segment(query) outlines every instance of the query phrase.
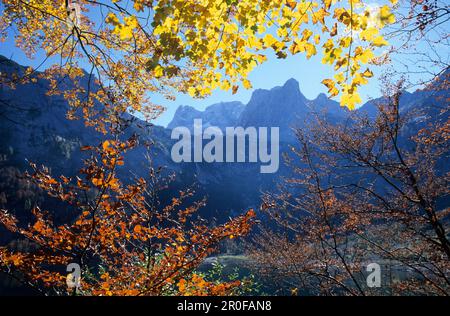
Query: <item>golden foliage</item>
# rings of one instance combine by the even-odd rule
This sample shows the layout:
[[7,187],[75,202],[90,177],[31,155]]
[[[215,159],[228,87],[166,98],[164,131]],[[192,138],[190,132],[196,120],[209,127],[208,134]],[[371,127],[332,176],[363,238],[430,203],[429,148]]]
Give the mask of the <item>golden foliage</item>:
[[[336,87],[329,92],[332,97],[341,94],[341,105],[351,108],[360,101],[358,87],[366,82],[353,80],[375,59],[375,49],[388,44],[378,30],[396,21],[389,4],[381,6],[376,10],[370,10],[362,0],[314,1],[221,0],[188,2],[179,0],[164,0],[152,1],[132,0],[133,9],[127,9],[125,1],[99,2],[80,0],[80,21],[74,23],[68,16],[64,1],[3,0],[4,9],[1,15],[0,35],[4,40],[8,35],[8,29],[12,24],[17,30],[15,37],[16,44],[28,55],[32,56],[39,51],[44,51],[48,57],[59,56],[62,63],[48,67],[44,76],[51,81],[53,88],[49,93],[63,94],[74,109],[83,108],[83,115],[87,122],[105,132],[105,119],[95,119],[98,115],[124,111],[128,109],[143,111],[152,119],[164,109],[152,103],[148,96],[152,93],[162,93],[171,99],[174,92],[185,92],[198,98],[207,95],[217,88],[229,90],[236,93],[240,85],[248,89],[252,87],[247,75],[256,67],[265,61],[272,51],[279,58],[285,58],[290,54],[304,53],[308,59],[322,50],[322,62],[331,66],[343,80],[327,79]],[[87,76],[83,69],[90,69],[89,80],[100,85],[97,89],[79,85],[62,92],[58,78],[65,75],[73,79]],[[101,113],[95,109],[96,102],[107,107]],[[33,78],[25,73],[23,80]],[[76,117],[73,111],[68,117]]]

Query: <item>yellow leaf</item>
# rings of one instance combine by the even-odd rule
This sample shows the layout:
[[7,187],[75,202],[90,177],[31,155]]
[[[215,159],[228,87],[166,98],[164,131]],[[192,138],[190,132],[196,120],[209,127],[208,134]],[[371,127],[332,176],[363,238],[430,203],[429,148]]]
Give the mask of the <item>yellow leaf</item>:
[[278,42],[277,41],[272,34],[269,33],[268,35],[267,33],[263,40],[264,44],[267,47],[271,47],[274,43]]
[[93,177],[92,182],[95,186],[102,186],[103,184],[103,180],[100,178],[94,178]]
[[297,5],[296,1],[290,0],[286,0],[286,4],[292,9],[295,9],[296,5]]
[[260,64],[267,60],[267,57],[264,55],[260,54],[256,56],[256,58],[259,64],[260,62]]
[[358,72],[354,77],[352,83],[353,87],[354,86],[360,85],[367,84],[368,80],[360,74]]
[[329,92],[331,96],[335,96],[338,95],[339,91],[338,90],[335,86],[335,84],[333,80],[329,79],[325,79],[321,82],[328,88],[328,94]]
[[227,80],[225,80],[222,82],[221,89],[226,90],[226,91],[230,89],[231,85],[229,81]]
[[252,87],[252,85],[250,81],[246,79],[245,78],[242,82],[245,89],[251,89]]
[[16,256],[12,256],[13,265],[17,266],[21,265],[22,261],[22,260],[19,256],[15,255]]
[[329,13],[322,8],[321,8],[315,12],[312,16],[313,24],[315,24],[318,22],[322,23],[320,24],[325,24],[325,17],[329,15]]
[[135,0],[135,1],[133,6],[135,10],[139,12],[140,11],[142,11],[144,7],[143,2],[144,1],[139,0]]
[[299,52],[304,51],[304,43],[298,40],[295,40],[289,48],[289,50],[293,56]]
[[193,87],[189,87],[188,90],[189,95],[193,97],[196,95],[196,89]]
[[121,40],[126,40],[131,38],[132,36],[132,29],[126,26],[119,29],[119,35]]
[[159,78],[163,76],[164,74],[164,68],[159,65],[157,65],[154,70],[154,74],[156,78]]
[[367,78],[369,78],[373,77],[373,72],[368,69],[367,69],[362,73],[362,77],[363,76]]
[[362,31],[361,30],[360,37],[362,40],[371,41],[379,34],[379,30],[377,28],[373,27],[370,27],[366,29]]
[[350,37],[344,37],[342,38],[341,38],[339,42],[340,46],[345,48],[349,47],[352,41],[352,38]]
[[311,30],[307,29],[305,29],[302,33],[302,41],[308,41],[311,36],[314,33]]
[[120,22],[116,15],[113,13],[109,13],[106,18],[105,21],[105,22],[113,25],[116,26],[120,24]]
[[353,110],[354,109],[356,104],[361,103],[362,100],[361,99],[358,93],[356,92],[349,93],[348,91],[345,91],[342,95],[340,102],[341,106],[345,106],[351,110]]
[[336,74],[335,73],[334,77],[338,83],[340,83],[344,82],[345,78],[343,73],[341,72],[340,72]]
[[111,144],[109,140],[107,140],[102,143],[102,147],[104,151],[108,151]]
[[318,34],[314,36],[314,41],[317,46],[320,42],[320,35]]
[[308,60],[311,56],[316,55],[317,51],[315,45],[311,44],[312,43],[307,43],[306,46],[306,51],[307,55],[306,56]]
[[364,50],[361,49],[355,50],[355,59],[356,59],[365,64],[369,62],[375,57],[373,51],[370,49],[368,48]]
[[180,280],[177,285],[179,289],[180,292],[184,292],[186,289],[186,283],[187,283],[185,279],[180,279]]

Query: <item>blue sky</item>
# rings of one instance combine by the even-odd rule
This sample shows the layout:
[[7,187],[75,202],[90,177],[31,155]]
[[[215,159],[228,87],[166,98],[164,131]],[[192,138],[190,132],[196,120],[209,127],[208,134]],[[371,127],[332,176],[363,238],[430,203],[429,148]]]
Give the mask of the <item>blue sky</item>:
[[[295,78],[299,83],[301,92],[309,99],[314,99],[318,94],[327,90],[321,83],[322,80],[332,76],[332,69],[328,66],[322,65],[320,54],[308,60],[301,53],[286,59],[277,59],[276,56],[269,56],[268,61],[259,66],[250,74],[249,78],[254,88],[247,90],[242,87],[234,95],[229,91],[215,90],[211,96],[201,99],[195,99],[186,94],[177,94],[175,101],[168,100],[159,94],[152,95],[153,102],[165,106],[167,110],[153,123],[166,126],[170,121],[179,105],[190,105],[200,110],[204,109],[208,106],[215,103],[231,101],[240,101],[245,104],[249,101],[252,93],[256,89],[270,89],[276,86],[283,85],[289,78]],[[8,40],[0,46],[0,54],[12,59],[20,64],[35,67],[39,65],[45,56],[38,54],[31,61],[22,51],[15,47],[12,40]],[[380,95],[378,81],[372,77],[371,83],[361,89],[361,96],[365,102],[369,97],[376,97]],[[376,74],[380,70],[374,69]]]
[[[251,90],[245,90],[242,86],[234,96],[230,91],[215,90],[212,95],[203,99],[195,99],[186,94],[178,94],[175,101],[168,100],[160,95],[151,95],[152,101],[166,107],[166,111],[153,123],[166,126],[172,118],[174,113],[179,105],[190,105],[201,110],[214,103],[230,101],[240,101],[245,104],[249,101],[252,93],[256,89],[268,89],[282,85],[290,78],[295,78],[299,83],[301,92],[309,99],[314,99],[319,93],[328,91],[321,83],[323,79],[332,77],[333,72],[330,66],[326,66],[321,63],[322,57],[320,53],[308,60],[303,54],[299,54],[283,59],[277,59],[274,54],[268,56],[268,61],[259,66],[250,74],[249,78],[253,86]],[[36,67],[41,63],[44,58],[42,52],[38,53],[33,60],[29,60],[22,51],[15,47],[13,34],[5,42],[0,44],[0,54],[12,59],[20,64]],[[368,85],[361,87],[360,92],[363,103],[371,98],[375,98],[381,95],[379,82],[377,79],[384,69],[374,66],[370,66],[375,75],[370,81]],[[449,48],[444,46],[447,51],[442,54],[444,56],[450,56]],[[397,64],[394,57],[392,66],[396,67]],[[445,28],[450,23],[446,23],[443,27]]]
[[[314,99],[318,94],[328,90],[320,83],[323,79],[332,77],[332,69],[328,66],[321,65],[321,55],[314,56],[308,61],[304,55],[289,56],[287,59],[277,59],[274,53],[269,53],[268,60],[257,68],[250,74],[249,78],[254,88],[247,90],[241,86],[236,94],[232,95],[231,91],[215,90],[211,96],[201,99],[195,99],[186,94],[177,94],[175,101],[168,100],[160,95],[151,95],[152,102],[164,106],[166,110],[154,123],[165,126],[170,122],[178,106],[183,105],[189,105],[201,110],[212,104],[221,102],[234,101],[240,101],[245,104],[249,101],[252,93],[256,89],[268,89],[282,85],[290,78],[295,78],[299,83],[301,92],[309,99]],[[15,47],[14,40],[14,34],[10,31],[10,35],[5,43],[1,43],[0,50],[0,54],[12,59],[22,65],[37,67],[46,56],[39,51],[31,61],[22,51]],[[379,95],[379,88],[376,80],[372,80],[369,85],[361,90],[361,96],[364,102],[370,97],[375,97]],[[39,69],[42,69],[51,64],[51,62],[47,62]],[[59,62],[55,58],[53,61]]]
[[[253,71],[249,76],[249,80],[252,82],[253,88],[248,90],[240,87],[237,93],[233,95],[231,91],[225,91],[217,90],[209,97],[202,99],[195,99],[187,95],[179,94],[175,101],[169,101],[157,96],[156,95],[154,100],[167,107],[166,112],[159,118],[157,124],[166,125],[171,119],[176,109],[180,105],[190,105],[201,110],[212,104],[221,102],[232,101],[240,101],[245,104],[250,100],[252,93],[255,89],[270,89],[274,87],[283,85],[288,79],[293,78],[299,82],[301,92],[309,99],[315,99],[320,92],[326,93],[328,89],[320,83],[323,79],[332,77],[333,73],[331,67],[322,64],[320,54],[308,60],[301,53],[286,59],[277,59],[276,56],[269,56],[268,60]],[[361,88],[361,96],[365,102],[370,97],[376,97],[380,95],[378,82],[375,78],[365,87]]]

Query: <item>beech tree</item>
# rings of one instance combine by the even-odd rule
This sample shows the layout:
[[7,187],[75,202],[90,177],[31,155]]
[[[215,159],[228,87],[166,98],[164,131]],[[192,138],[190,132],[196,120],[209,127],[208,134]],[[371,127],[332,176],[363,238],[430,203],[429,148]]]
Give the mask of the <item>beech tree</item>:
[[[116,169],[123,167],[123,152],[137,145],[136,138],[124,139],[117,129],[122,113],[137,111],[144,113],[149,121],[159,116],[165,108],[152,102],[151,94],[160,93],[171,99],[177,92],[188,93],[195,97],[205,97],[217,88],[237,92],[240,87],[252,88],[248,75],[253,69],[273,56],[283,59],[302,52],[308,58],[321,53],[323,63],[334,69],[335,75],[322,81],[331,97],[339,97],[341,105],[353,109],[361,100],[357,90],[373,76],[372,68],[386,61],[386,54],[379,51],[389,45],[382,33],[383,28],[397,21],[392,9],[397,6],[397,0],[391,0],[374,7],[361,0],[292,1],[288,0],[200,0],[196,1],[166,0],[155,1],[143,0],[120,1],[84,0],[2,0],[2,11],[0,15],[0,40],[12,40],[30,59],[39,53],[44,55],[43,70],[29,68],[21,74],[0,74],[0,83],[13,89],[15,85],[36,81],[36,74],[50,82],[49,94],[62,94],[70,105],[69,120],[81,117],[88,125],[109,136],[100,144],[82,148],[92,153],[78,177],[55,176],[33,163],[30,178],[53,197],[66,202],[76,215],[76,221],[56,226],[48,214],[36,206],[33,211],[37,220],[29,225],[19,222],[6,209],[0,212],[0,223],[37,247],[34,251],[18,251],[0,247],[0,268],[6,273],[43,294],[66,294],[72,291],[66,287],[65,272],[54,268],[73,263],[80,265],[84,275],[78,293],[99,295],[190,294],[227,294],[238,284],[207,282],[193,271],[221,240],[240,236],[248,232],[255,212],[250,211],[217,227],[208,227],[201,223],[187,223],[201,202],[187,208],[179,203],[191,193],[183,192],[164,208],[156,208],[148,204],[149,182],[140,177],[127,186],[117,177]],[[64,80],[69,79],[74,85],[68,88]]]
[[[448,183],[449,177],[448,169],[442,166],[448,156],[448,145],[449,109],[437,106],[446,98],[442,91],[448,91],[448,72],[430,87],[433,91],[424,109],[412,112],[399,110],[399,102],[402,91],[402,84],[390,86],[386,91],[385,98],[376,104],[378,111],[375,119],[360,113],[353,113],[347,123],[332,124],[319,116],[309,129],[297,131],[299,146],[295,146],[288,162],[293,166],[293,176],[287,178],[280,190],[266,193],[261,209],[276,223],[275,228],[264,229],[255,240],[256,246],[251,248],[249,252],[257,268],[264,274],[271,274],[282,283],[289,286],[297,293],[303,289],[309,293],[325,295],[366,295],[370,294],[421,295],[448,295],[450,291],[449,275],[450,271],[449,209],[445,202],[449,193]],[[367,273],[365,269],[369,263],[377,263],[383,267],[383,288],[368,288],[366,281]],[[412,135],[408,129],[411,124],[423,124],[418,133]],[[417,120],[413,117],[421,117],[423,121]]]
[[[385,57],[387,61],[395,60],[395,66],[387,69],[381,79],[384,88],[382,101],[372,105],[377,114],[375,118],[353,113],[345,124],[332,125],[319,115],[304,130],[297,130],[298,142],[288,160],[295,176],[288,177],[280,189],[265,193],[261,208],[275,223],[275,227],[264,228],[255,240],[258,247],[251,246],[249,252],[258,270],[264,274],[270,275],[285,288],[290,286],[293,295],[302,294],[345,295],[392,294],[449,295],[449,267],[448,208],[444,202],[448,195],[448,173],[446,168],[439,172],[448,156],[448,107],[442,106],[448,96],[448,32],[446,27],[450,14],[446,1],[413,0],[398,2],[395,12],[396,22],[385,29],[386,39],[397,42]],[[401,110],[399,101],[404,90],[418,88],[431,96],[421,109],[411,112]],[[371,262],[378,262],[384,271],[382,288],[367,288],[365,267]],[[417,135],[406,135],[411,122],[425,122],[432,115],[434,121],[421,127]]]

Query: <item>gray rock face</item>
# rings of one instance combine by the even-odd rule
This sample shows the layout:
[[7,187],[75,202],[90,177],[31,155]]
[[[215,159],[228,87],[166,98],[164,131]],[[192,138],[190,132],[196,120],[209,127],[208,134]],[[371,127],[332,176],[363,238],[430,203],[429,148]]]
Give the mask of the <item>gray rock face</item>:
[[228,126],[234,126],[245,107],[241,102],[236,101],[232,102],[223,102],[211,105],[203,111],[200,111],[190,106],[179,106],[172,120],[168,125],[168,129],[172,129],[181,126],[188,127],[192,132],[194,119],[202,119],[204,129],[205,127],[212,126],[216,126],[222,129]]
[[269,90],[262,89],[258,89],[254,91],[248,104],[244,105],[240,102],[225,102],[214,104],[208,107],[204,111],[200,111],[190,106],[180,106],[177,110],[172,120],[168,125],[169,130],[179,126],[183,126],[188,127],[192,132],[194,119],[202,119],[204,129],[209,126],[218,126],[222,131],[226,127],[234,127],[238,126],[247,127],[280,127],[280,138],[285,141],[293,141],[294,135],[291,128],[304,126],[304,121],[310,121],[312,114],[324,114],[335,120],[343,118],[348,115],[348,111],[343,108],[335,101],[329,100],[325,94],[320,94],[315,100],[308,100],[301,92],[299,88],[299,83],[294,79],[290,79],[282,86],[273,88]]
[[246,127],[251,126],[277,126],[281,128],[288,127],[298,116],[302,116],[306,110],[307,99],[301,94],[298,83],[295,79],[290,79],[281,87],[276,87],[269,90],[258,89],[254,91],[250,101],[239,119],[239,125]]
[[191,106],[185,105],[180,105],[177,109],[172,120],[168,125],[167,127],[170,129],[181,126],[185,126],[187,127],[191,126],[194,119],[203,117],[202,116],[202,112],[196,109]]

